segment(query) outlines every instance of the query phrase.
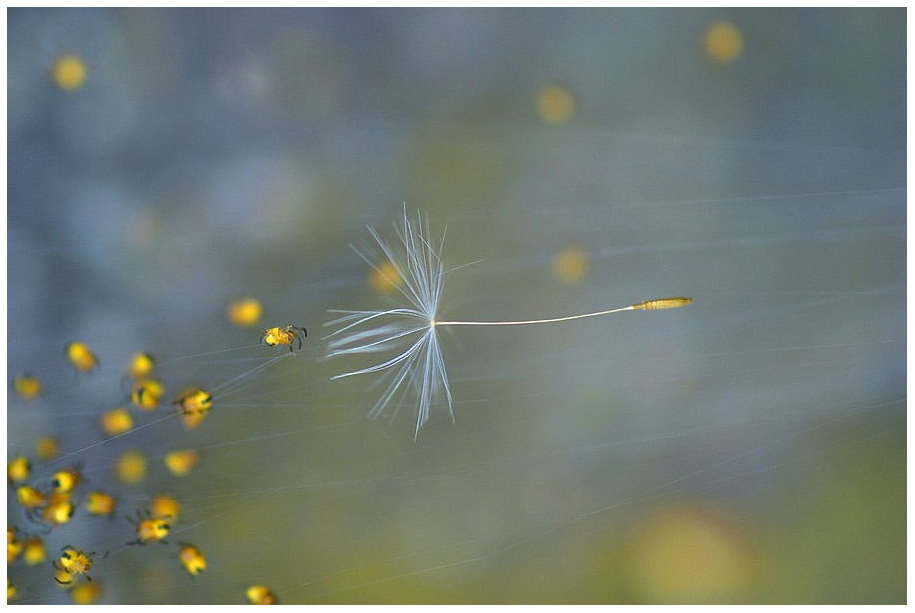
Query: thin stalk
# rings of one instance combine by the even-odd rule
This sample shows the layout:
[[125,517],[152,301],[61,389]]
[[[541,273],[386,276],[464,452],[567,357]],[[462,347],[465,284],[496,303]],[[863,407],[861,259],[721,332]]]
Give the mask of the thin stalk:
[[510,321],[431,321],[431,326],[497,326],[553,323],[600,316],[630,310],[656,310],[682,307],[691,303],[693,299],[686,297],[673,297],[648,300],[625,307],[577,315],[545,319]]
[[514,321],[432,321],[432,326],[494,326],[517,325],[538,324],[559,322],[585,318],[601,316],[628,310],[634,310],[633,306],[626,307],[584,314],[554,318]]

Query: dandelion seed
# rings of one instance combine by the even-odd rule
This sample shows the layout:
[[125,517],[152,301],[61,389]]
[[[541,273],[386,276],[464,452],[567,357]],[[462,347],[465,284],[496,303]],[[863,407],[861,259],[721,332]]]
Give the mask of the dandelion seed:
[[[369,413],[370,417],[377,418],[408,387],[412,387],[418,395],[415,435],[427,420],[433,401],[445,397],[449,415],[453,421],[453,404],[437,331],[436,320],[445,274],[441,253],[444,237],[438,247],[433,247],[427,225],[423,228],[422,220],[411,221],[404,211],[403,226],[396,231],[400,243],[395,250],[384,242],[374,229],[368,228],[401,281],[396,289],[409,306],[389,310],[361,311],[334,310],[342,316],[324,325],[340,327],[327,336],[329,357],[391,350],[413,339],[412,343],[406,350],[392,358],[369,367],[337,375],[332,378],[337,379],[355,375],[384,372],[389,379],[387,387]],[[381,268],[353,246],[354,251],[379,274],[384,274]],[[391,416],[393,421],[400,405],[398,401]]]
[[393,406],[390,416],[392,422],[411,389],[416,397],[416,418],[414,438],[428,419],[433,404],[445,403],[450,418],[454,423],[453,400],[437,330],[445,326],[501,326],[555,323],[601,316],[631,310],[653,310],[682,307],[692,302],[691,298],[679,297],[650,300],[624,307],[582,314],[544,319],[509,321],[439,321],[437,317],[446,273],[442,257],[445,235],[436,243],[430,234],[428,223],[418,216],[412,221],[404,211],[402,225],[396,227],[397,242],[392,246],[385,242],[373,228],[367,228],[387,259],[378,264],[354,246],[350,246],[373,270],[383,275],[381,267],[389,263],[402,282],[395,288],[405,301],[405,306],[384,310],[329,310],[341,316],[323,325],[336,329],[324,337],[328,344],[327,358],[349,355],[400,352],[371,366],[335,375],[331,379],[340,379],[356,375],[380,373],[382,377],[378,384],[387,384],[378,400],[369,412],[370,419],[384,415],[387,408]]

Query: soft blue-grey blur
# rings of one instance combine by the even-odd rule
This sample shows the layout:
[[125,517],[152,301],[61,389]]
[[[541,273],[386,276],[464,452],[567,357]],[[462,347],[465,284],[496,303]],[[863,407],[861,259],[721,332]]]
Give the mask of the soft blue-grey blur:
[[[104,603],[243,603],[248,585],[265,584],[285,603],[900,603],[905,601],[905,220],[905,10],[342,10],[19,10],[8,12],[8,456],[29,455],[39,436],[58,436],[64,458],[34,469],[33,485],[47,490],[54,469],[78,463],[84,472],[73,521],[47,532],[8,498],[9,524],[44,537],[51,557],[66,543],[100,554],[92,573]],[[368,224],[390,238],[404,205],[427,216],[450,269],[440,317],[484,320],[542,318],[601,310],[666,296],[692,296],[693,305],[672,311],[633,312],[546,326],[441,330],[457,423],[438,404],[415,442],[410,405],[392,423],[364,419],[381,391],[372,375],[330,382],[331,375],[367,364],[358,358],[324,359],[323,327],[328,310],[396,307],[398,295],[373,289],[369,268],[348,246],[369,247]],[[155,353],[169,402],[190,384],[214,390],[215,407],[197,430],[184,431],[169,406],[133,414],[139,429],[107,442],[96,421],[103,411],[130,404],[122,374],[136,351]],[[126,518],[163,491],[183,503],[168,544],[127,547],[134,534]],[[66,603],[72,596],[55,585],[50,561],[31,568],[19,560],[8,567],[20,603]],[[288,350],[257,345],[264,327],[292,323],[309,329],[303,350],[247,377],[234,378]],[[140,485],[121,485],[113,476],[115,459],[130,448],[146,454],[149,473]],[[246,330],[226,321],[226,304],[245,295],[262,300],[264,319]],[[102,363],[95,373],[75,375],[61,348],[74,338],[90,344]],[[89,516],[81,505],[94,488],[115,492],[121,507],[112,519]],[[192,580],[177,561],[178,542],[196,544],[208,558],[208,570]],[[198,450],[201,463],[186,477],[170,476],[161,458],[181,448]],[[12,393],[12,378],[24,372],[41,378],[45,393],[29,402]],[[74,84],[53,71],[59,57],[78,56],[87,71]]]

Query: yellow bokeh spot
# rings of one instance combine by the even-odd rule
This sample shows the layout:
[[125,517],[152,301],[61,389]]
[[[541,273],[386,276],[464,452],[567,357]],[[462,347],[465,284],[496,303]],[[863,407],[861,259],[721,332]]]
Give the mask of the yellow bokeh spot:
[[170,472],[174,475],[179,477],[187,475],[197,464],[199,460],[199,455],[196,451],[190,450],[183,450],[168,453],[165,458],[165,463]]
[[25,375],[27,376],[17,376],[14,380],[14,388],[17,394],[22,398],[28,400],[34,399],[42,393],[42,384],[37,378]]
[[24,508],[31,509],[45,506],[47,503],[47,496],[39,490],[27,485],[22,485],[17,490],[17,498],[19,502]]
[[22,541],[18,540],[13,530],[8,527],[8,565],[13,563],[21,553],[24,547]]
[[128,431],[133,428],[133,421],[132,417],[126,408],[121,407],[112,410],[105,413],[101,416],[99,421],[101,429],[109,436],[114,436]]
[[94,515],[107,516],[112,514],[116,508],[116,500],[110,495],[104,492],[97,491],[89,492],[86,502],[86,507],[89,512]]
[[56,85],[62,89],[69,91],[73,91],[82,87],[86,80],[87,76],[87,69],[84,61],[79,56],[69,54],[58,57],[55,61],[52,68],[52,78]]
[[228,306],[226,312],[227,319],[232,323],[240,327],[248,327],[253,326],[259,323],[263,312],[263,308],[260,302],[254,298],[244,298],[232,302]]
[[634,586],[649,603],[714,603],[736,599],[747,585],[751,574],[752,554],[746,541],[733,523],[714,509],[685,505],[665,510],[653,517],[639,529],[633,542],[633,554],[630,566]]
[[379,293],[389,293],[395,290],[401,286],[403,281],[393,264],[389,261],[384,261],[370,271],[369,276],[369,283],[372,289]]
[[167,494],[158,494],[152,501],[149,508],[150,514],[154,517],[159,517],[168,518],[173,521],[177,520],[181,507],[177,500]]
[[30,462],[26,456],[18,456],[8,462],[7,470],[9,483],[14,484],[18,484],[24,482],[29,478],[31,471],[31,466]]
[[262,585],[256,585],[249,587],[246,591],[246,596],[250,604],[259,605],[268,605],[277,604],[277,597],[270,589]]
[[553,125],[562,125],[568,123],[574,116],[576,104],[573,96],[564,88],[555,85],[544,88],[538,96],[537,105],[538,112],[542,120],[547,123]]
[[66,353],[70,361],[77,370],[81,372],[89,372],[98,366],[98,361],[95,355],[85,343],[79,342],[71,342],[66,347]]
[[571,245],[562,249],[554,256],[552,264],[552,274],[559,281],[563,283],[570,284],[575,283],[583,279],[589,271],[590,267],[590,258],[586,252],[581,246],[575,245]]
[[31,566],[37,565],[43,563],[46,558],[46,549],[41,538],[36,536],[32,536],[23,541],[23,558],[26,563]]
[[137,484],[145,478],[147,464],[144,455],[138,451],[127,451],[118,458],[115,469],[116,475],[119,480],[128,484]]
[[101,594],[101,587],[97,581],[87,582],[74,586],[70,592],[72,604],[83,605],[90,605],[96,603]]
[[743,53],[744,43],[742,32],[732,22],[720,21],[712,24],[706,29],[704,36],[704,47],[707,57],[714,62],[721,64],[729,64],[738,58]]
[[135,380],[140,380],[148,378],[152,373],[155,367],[155,359],[150,353],[136,353],[132,359],[128,371],[130,377]]
[[16,588],[8,577],[8,588],[7,597],[8,601],[14,600],[17,594]]
[[57,438],[53,437],[42,437],[36,440],[35,447],[36,453],[39,459],[46,461],[55,458],[59,453],[59,442]]

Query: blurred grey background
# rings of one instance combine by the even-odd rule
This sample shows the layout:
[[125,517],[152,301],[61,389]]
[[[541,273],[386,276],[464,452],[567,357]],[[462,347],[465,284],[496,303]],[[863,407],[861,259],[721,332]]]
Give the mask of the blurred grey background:
[[[57,436],[66,459],[35,470],[39,487],[57,467],[80,462],[87,480],[76,499],[99,487],[117,493],[122,509],[109,521],[77,512],[72,522],[43,535],[51,555],[66,543],[109,555],[93,567],[103,603],[242,603],[246,586],[265,583],[286,603],[896,603],[905,602],[905,10],[442,9],[108,10],[16,9],[8,11],[8,378],[31,372],[45,384],[42,397],[28,402],[9,392],[8,455],[28,454],[39,436]],[[449,277],[440,314],[450,319],[522,319],[601,310],[663,296],[693,296],[688,308],[524,328],[454,329],[443,335],[457,424],[439,406],[415,443],[409,406],[393,424],[364,419],[379,393],[371,377],[329,381],[331,375],[357,367],[359,360],[323,360],[322,325],[330,308],[387,308],[397,297],[372,288],[369,269],[348,247],[369,245],[367,223],[389,237],[404,205],[427,215],[450,268],[474,262]],[[154,352],[169,399],[190,384],[226,391],[201,427],[188,433],[166,413],[133,413],[141,429],[102,444],[96,415],[127,402],[121,374],[135,351]],[[124,517],[166,490],[184,505],[168,546],[125,547],[133,535]],[[296,356],[232,384],[226,382],[284,350],[255,346],[264,327],[291,323],[308,327],[307,345]],[[22,603],[68,603],[48,563],[30,569],[20,561],[8,568]],[[260,325],[243,330],[225,321],[226,304],[241,296],[256,296],[266,311]],[[131,448],[148,456],[145,482],[127,487],[113,479],[114,459]],[[61,350],[73,338],[88,342],[102,362],[96,373],[75,377]],[[173,449],[198,449],[201,464],[186,478],[170,477],[160,458]],[[192,581],[175,559],[178,540],[196,544],[208,557],[208,570]],[[39,533],[10,497],[8,523]]]

